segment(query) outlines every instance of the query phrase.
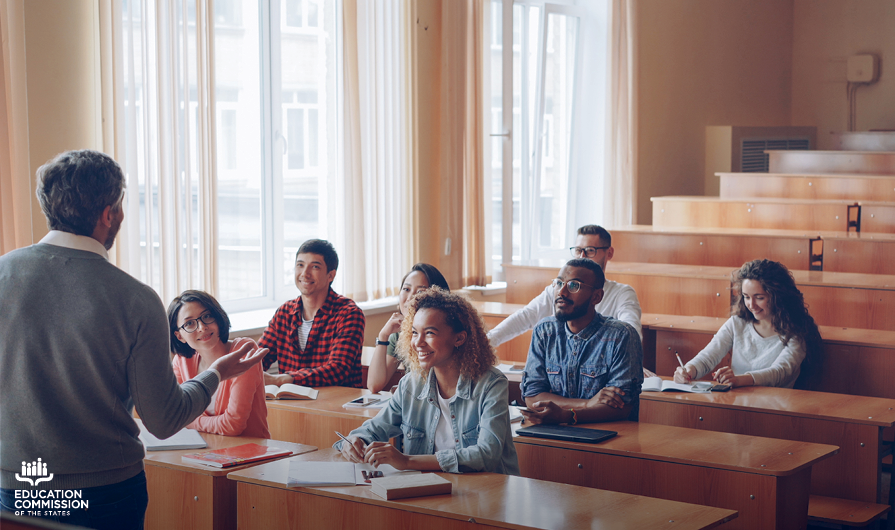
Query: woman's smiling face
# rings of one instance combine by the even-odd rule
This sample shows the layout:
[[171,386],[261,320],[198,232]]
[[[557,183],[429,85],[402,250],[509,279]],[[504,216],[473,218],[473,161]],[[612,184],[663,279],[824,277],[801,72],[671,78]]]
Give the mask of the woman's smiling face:
[[191,333],[181,328],[175,334],[176,337],[198,352],[209,349],[217,345],[220,340],[219,328],[216,321],[206,324],[202,319],[205,315],[209,315],[210,311],[200,303],[191,301],[183,304],[178,313],[178,327],[182,326],[189,321],[194,320],[197,328]]
[[753,315],[757,321],[770,320],[772,316],[772,304],[769,296],[764,289],[759,281],[747,279],[742,282],[741,288],[744,304]]

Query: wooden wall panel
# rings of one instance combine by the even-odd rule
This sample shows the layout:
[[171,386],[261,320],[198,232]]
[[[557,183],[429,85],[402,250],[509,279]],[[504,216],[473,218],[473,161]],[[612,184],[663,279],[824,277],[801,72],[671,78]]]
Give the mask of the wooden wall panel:
[[758,436],[836,445],[840,447],[840,454],[813,465],[811,493],[874,503],[880,502],[880,475],[879,428],[874,426],[853,424],[824,420],[781,415],[747,410],[696,405],[686,403],[641,399],[640,418],[641,422]]
[[319,448],[329,447],[338,440],[335,431],[345,434],[359,427],[366,419],[359,417],[336,417],[326,414],[306,414],[291,410],[268,407],[268,421],[272,439],[315,446]]
[[818,173],[841,174],[895,175],[895,153],[880,152],[824,151],[769,151],[769,173]]
[[818,325],[822,325],[864,329],[895,330],[895,291],[889,290],[825,287],[810,285],[800,285],[799,288],[803,295],[812,316]]
[[749,173],[725,173],[720,176],[720,197],[725,198],[755,197],[772,198],[786,197],[796,199],[827,200],[825,199],[868,201],[886,201],[895,202],[895,177],[875,177],[855,175],[834,176],[830,175],[784,175]]
[[[863,237],[854,239],[824,239],[824,271],[895,275],[895,239],[875,240]],[[860,236],[868,236],[869,234],[863,232]]]
[[678,315],[690,315],[724,317],[729,316],[730,292],[730,280],[659,276],[652,276],[614,272],[610,272],[612,280],[632,286],[637,294],[643,312]]
[[[522,476],[589,487],[737,510],[738,518],[726,524],[724,529],[785,528],[806,528],[808,495],[801,498],[786,499],[788,519],[775,522],[778,491],[775,477],[702,467],[556,448],[521,443],[516,445]],[[810,476],[810,470],[806,470],[799,479],[806,483]],[[789,488],[795,492],[801,488]]]

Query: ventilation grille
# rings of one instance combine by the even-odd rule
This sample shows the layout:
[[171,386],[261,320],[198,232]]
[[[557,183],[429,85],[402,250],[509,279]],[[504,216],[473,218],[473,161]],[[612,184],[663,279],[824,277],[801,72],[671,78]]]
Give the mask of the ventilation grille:
[[769,172],[769,156],[763,151],[768,150],[807,150],[811,149],[810,138],[806,137],[794,137],[790,138],[751,138],[742,140],[741,161],[741,172]]

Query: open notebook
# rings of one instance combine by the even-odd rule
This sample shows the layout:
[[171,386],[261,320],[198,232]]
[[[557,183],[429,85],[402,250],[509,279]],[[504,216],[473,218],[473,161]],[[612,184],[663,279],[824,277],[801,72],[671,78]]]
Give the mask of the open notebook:
[[682,384],[676,383],[672,380],[664,380],[659,377],[649,377],[644,380],[642,387],[642,392],[656,392],[675,391],[695,393],[701,393],[710,392],[713,385],[711,381],[699,381],[692,383]]

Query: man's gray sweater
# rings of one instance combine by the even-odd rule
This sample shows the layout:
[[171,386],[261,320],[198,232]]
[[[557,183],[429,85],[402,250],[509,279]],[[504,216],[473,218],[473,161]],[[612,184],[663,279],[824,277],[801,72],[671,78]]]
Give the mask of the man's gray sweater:
[[117,483],[132,477],[142,470],[144,451],[131,411],[134,406],[147,429],[158,437],[169,437],[204,411],[219,382],[213,372],[204,372],[195,379],[178,386],[170,364],[169,331],[164,307],[154,291],[95,253],[41,243],[0,256],[0,469],[0,487],[14,488],[26,485],[14,478],[24,465],[40,458],[54,478],[39,487],[51,489],[85,488]]

